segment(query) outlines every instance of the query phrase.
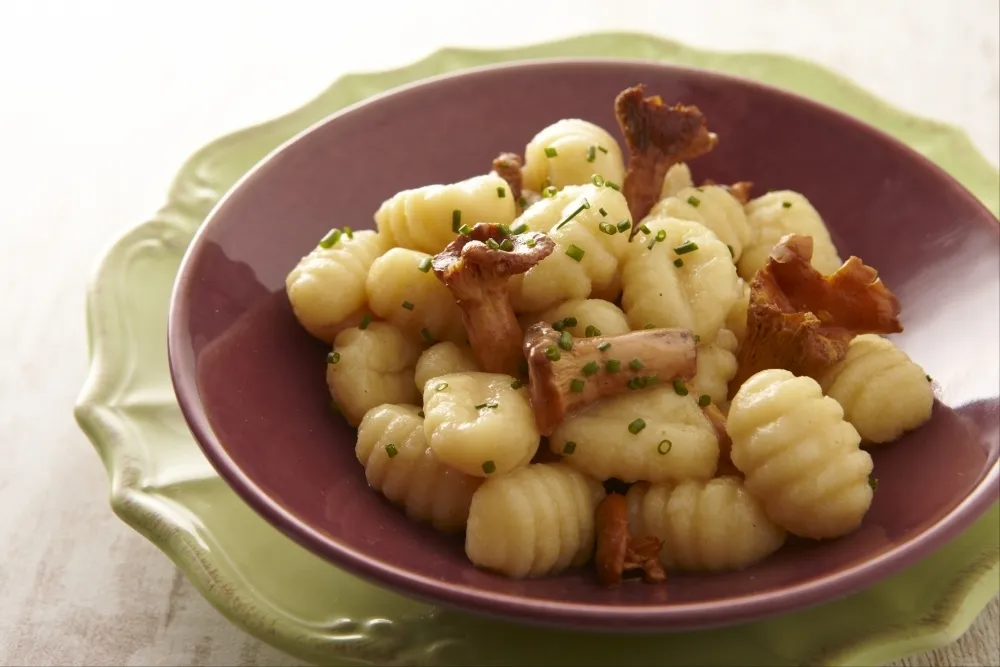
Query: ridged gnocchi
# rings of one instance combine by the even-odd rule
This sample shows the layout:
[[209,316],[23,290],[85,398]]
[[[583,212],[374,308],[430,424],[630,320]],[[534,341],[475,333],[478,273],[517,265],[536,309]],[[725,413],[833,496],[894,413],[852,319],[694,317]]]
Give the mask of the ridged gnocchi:
[[738,345],[735,335],[727,329],[721,329],[713,341],[699,343],[698,347],[697,372],[692,381],[695,393],[700,396],[705,395],[710,396],[711,402],[723,408],[728,405],[728,383],[735,376],[737,369],[737,360],[735,355]]
[[446,341],[434,345],[424,350],[417,361],[415,369],[415,384],[422,393],[427,382],[441,376],[453,373],[479,371],[473,352],[468,345],[460,345]]
[[558,193],[553,203],[543,201],[533,206],[518,219],[530,229],[546,232],[556,244],[554,252],[524,273],[512,276],[509,282],[511,301],[516,311],[521,313],[543,311],[567,300],[591,297],[615,300],[619,291],[619,266],[629,247],[628,232],[618,233],[618,224],[630,220],[627,203],[621,193],[609,187],[590,184],[571,189],[571,197],[561,197]]
[[606,130],[590,122],[578,119],[563,119],[546,127],[533,137],[525,149],[525,163],[522,169],[523,184],[526,189],[540,192],[547,186],[562,187],[587,183],[593,174],[598,174],[608,180],[620,185],[624,177],[625,167],[618,143]]
[[474,491],[481,485],[482,478],[466,475],[444,465],[435,456],[426,443],[423,422],[416,406],[383,404],[375,407],[367,412],[359,425],[355,451],[358,459],[365,469],[366,478],[370,486],[391,501],[402,507],[411,519],[427,522],[440,531],[455,532],[465,530]]
[[750,377],[740,388],[732,400],[727,422],[727,431],[732,441],[731,460],[745,476],[746,489],[760,501],[767,515],[774,523],[801,537],[823,539],[842,536],[858,528],[872,501],[873,493],[869,480],[873,467],[871,456],[859,447],[860,437],[856,429],[844,419],[843,409],[837,401],[823,395],[819,384],[810,377],[797,377],[783,369],[764,370]]
[[400,330],[387,323],[369,322],[365,328],[355,327],[344,330],[336,337],[333,350],[328,358],[326,378],[330,392],[344,418],[355,427],[369,409],[387,403],[405,404],[418,402],[421,396],[414,383],[414,369],[421,351],[420,346],[406,337]]
[[426,344],[441,340],[461,342],[466,340],[466,332],[461,312],[451,292],[430,270],[426,271],[420,270],[430,259],[429,255],[417,251],[401,248],[392,248],[373,262],[366,280],[366,290],[369,306],[373,313],[395,326],[412,338]]
[[930,419],[934,402],[934,394],[929,379],[924,370],[890,340],[874,334],[864,334],[853,339],[843,360],[828,369],[819,380],[825,394],[837,401],[843,408],[846,420],[856,428],[863,440],[872,443],[884,443],[892,441]]
[[656,482],[689,479],[707,479],[715,474],[719,456],[719,442],[712,425],[699,407],[695,396],[678,394],[673,386],[658,386],[602,400],[569,417],[558,426],[549,439],[551,452],[562,455],[566,463],[599,480],[615,478],[625,482],[645,481]]
[[311,335],[331,344],[336,336],[353,315],[365,307],[367,300],[365,284],[369,269],[386,247],[385,239],[371,231],[359,231],[348,234],[335,230],[321,242],[330,246],[319,245],[299,261],[286,278],[286,291],[293,311],[298,321]]
[[516,213],[516,203],[507,183],[495,173],[473,177],[460,182],[446,185],[432,185],[401,191],[383,203],[374,216],[380,234],[386,238],[388,244],[432,254],[439,252],[454,239],[461,225],[466,224],[471,227],[480,222],[508,224],[514,220]]
[[584,564],[591,558],[595,543],[595,509],[606,494],[601,484],[566,465],[555,464],[534,464],[486,480],[473,495],[466,531],[465,550],[468,557],[475,565],[515,578],[537,577],[560,572],[571,566]]
[[747,203],[745,207],[746,218],[751,230],[752,238],[745,248],[738,262],[739,275],[750,282],[758,270],[764,266],[771,251],[783,236],[793,233],[813,237],[813,247],[812,266],[822,273],[828,275],[834,273],[843,263],[822,218],[805,196],[796,192],[784,190],[770,192]]
[[540,437],[526,391],[515,378],[502,374],[467,372],[440,376],[425,385],[423,392],[426,437],[437,458],[446,464],[467,474],[481,477],[505,473],[527,464],[537,451]]
[[575,337],[587,337],[597,335],[621,335],[629,332],[630,328],[624,313],[611,302],[601,299],[574,299],[565,302],[541,314],[525,315],[520,318],[523,329],[527,329],[530,325],[539,322],[551,324],[562,322],[565,330]]
[[675,484],[656,484],[640,483],[632,486],[627,493],[630,531],[634,537],[655,536],[663,542],[660,558],[666,568],[709,571],[737,570],[750,566],[778,550],[785,542],[786,532],[767,518],[760,504],[745,488],[742,480],[734,475],[705,480],[688,480]]
[[686,187],[659,201],[650,211],[649,217],[672,217],[701,223],[717,235],[719,239],[731,249],[731,256],[734,261],[739,259],[744,248],[751,238],[751,230],[742,204],[725,189],[719,186],[712,185],[701,187]]
[[728,249],[714,233],[698,222],[668,217],[647,217],[643,222],[649,233],[642,231],[633,242],[622,272],[622,306],[633,329],[640,329],[646,326],[688,328],[705,340],[712,340],[725,323],[727,316],[740,296],[738,277]]

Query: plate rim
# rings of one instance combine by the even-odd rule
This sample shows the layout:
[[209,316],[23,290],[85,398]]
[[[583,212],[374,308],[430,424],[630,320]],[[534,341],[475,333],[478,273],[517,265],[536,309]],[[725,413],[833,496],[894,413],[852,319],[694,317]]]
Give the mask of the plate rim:
[[[202,568],[195,568],[176,543],[178,528],[147,502],[141,485],[143,458],[128,450],[128,423],[114,408],[112,397],[114,364],[101,349],[98,321],[119,318],[120,312],[95,298],[114,272],[117,255],[135,244],[152,240],[169,245],[180,242],[196,228],[185,220],[185,208],[190,213],[191,203],[177,199],[191,166],[255,132],[284,123],[321,101],[332,89],[374,77],[414,78],[436,62],[441,68],[453,71],[468,68],[453,65],[465,55],[499,61],[529,60],[518,55],[545,47],[552,48],[589,41],[640,40],[658,49],[658,57],[640,58],[645,62],[664,62],[691,69],[673,62],[678,52],[727,59],[754,58],[794,63],[822,73],[825,78],[847,88],[856,97],[876,105],[896,118],[923,129],[919,131],[946,137],[954,153],[962,154],[965,169],[995,181],[1000,173],[980,155],[963,131],[949,124],[909,114],[881,100],[843,76],[799,57],[765,53],[723,53],[687,47],[680,43],[640,33],[596,33],[527,45],[511,49],[442,49],[411,65],[381,72],[346,75],[297,110],[220,138],[195,153],[183,166],[171,188],[168,203],[153,220],[132,229],[119,237],[104,256],[89,284],[87,298],[89,371],[75,408],[75,416],[105,463],[111,482],[111,505],[118,516],[165,551],[206,596],[231,619],[246,627],[240,615],[226,613],[225,604]],[[956,634],[948,629],[958,623],[963,632],[993,595],[988,595],[973,611],[957,609],[953,615],[930,624],[924,639],[935,633]],[[951,588],[967,584],[962,600],[969,602],[971,593],[990,577],[997,565],[991,565],[978,576],[957,577]],[[864,639],[865,646],[844,649],[835,662],[852,661],[875,643],[894,641],[890,636]],[[996,216],[996,204],[990,199],[983,202]],[[990,556],[984,566],[999,559]],[[613,58],[609,60],[637,60],[633,58]]]

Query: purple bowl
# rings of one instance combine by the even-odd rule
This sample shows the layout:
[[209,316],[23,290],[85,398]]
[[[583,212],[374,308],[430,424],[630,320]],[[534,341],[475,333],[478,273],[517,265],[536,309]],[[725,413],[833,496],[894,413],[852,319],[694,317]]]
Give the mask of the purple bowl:
[[[171,374],[183,414],[211,463],[246,502],[288,536],[338,566],[409,595],[479,613],[562,626],[620,631],[685,629],[739,622],[826,601],[865,587],[932,552],[973,522],[998,496],[1000,433],[996,323],[1000,320],[1000,230],[995,217],[951,177],[901,143],[841,113],[780,90],[723,75],[644,62],[579,60],[521,63],[462,72],[399,89],[333,115],[284,145],[250,172],[217,206],[187,251],[174,292],[168,333]],[[613,591],[599,587],[590,568],[532,581],[513,581],[474,568],[464,555],[462,540],[414,523],[369,488],[353,450],[355,432],[331,412],[324,377],[325,345],[311,338],[294,319],[283,287],[286,274],[331,226],[373,227],[372,215],[382,201],[401,189],[459,180],[488,170],[491,159],[502,150],[520,151],[537,130],[562,117],[581,117],[618,133],[611,103],[619,90],[643,81],[650,93],[701,107],[721,141],[716,151],[692,163],[696,176],[726,182],[752,179],[758,192],[786,188],[803,192],[824,216],[843,256],[856,254],[875,267],[902,301],[905,332],[894,339],[934,376],[938,399],[931,422],[901,440],[872,452],[880,485],[871,509],[858,532],[828,543],[793,542],[765,561],[741,572],[672,576],[667,586],[625,585]]]

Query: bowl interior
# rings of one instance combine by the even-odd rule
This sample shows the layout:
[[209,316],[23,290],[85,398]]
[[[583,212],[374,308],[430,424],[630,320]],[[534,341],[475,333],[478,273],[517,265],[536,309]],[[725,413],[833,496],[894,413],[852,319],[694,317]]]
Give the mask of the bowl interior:
[[[728,77],[646,63],[578,61],[503,66],[439,79],[385,95],[321,123],[271,156],[225,198],[192,244],[176,287],[169,331],[171,369],[182,408],[197,438],[218,470],[251,505],[293,538],[339,565],[408,593],[482,612],[562,624],[621,629],[678,628],[732,622],[816,602],[860,588],[922,556],[966,526],[997,497],[1000,265],[997,220],[957,183],[900,144],[845,116],[779,91]],[[776,555],[745,571],[711,575],[675,575],[667,586],[626,585],[614,591],[598,587],[589,568],[535,581],[514,581],[477,570],[465,559],[461,538],[445,536],[413,522],[369,489],[353,451],[355,432],[332,412],[324,378],[325,345],[311,338],[294,320],[284,290],[285,275],[331,226],[373,227],[372,215],[382,201],[401,189],[457,180],[488,171],[492,157],[504,150],[520,151],[537,131],[559,118],[580,117],[599,124],[618,136],[611,103],[618,91],[639,81],[667,100],[698,104],[721,139],[717,150],[691,164],[696,177],[725,182],[753,180],[756,192],[788,188],[804,193],[823,215],[843,256],[858,255],[875,268],[902,300],[905,331],[894,340],[934,377],[938,399],[931,422],[900,441],[873,452],[879,485],[872,508],[859,531],[830,543],[790,543]]]

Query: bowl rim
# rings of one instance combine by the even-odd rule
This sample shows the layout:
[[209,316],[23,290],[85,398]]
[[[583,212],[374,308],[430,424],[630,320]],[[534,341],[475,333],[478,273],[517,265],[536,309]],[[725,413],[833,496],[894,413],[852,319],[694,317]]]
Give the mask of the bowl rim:
[[464,584],[442,582],[390,563],[376,560],[304,522],[270,496],[243,471],[215,435],[198,392],[193,351],[183,343],[189,320],[186,305],[193,282],[189,268],[221,211],[281,153],[315,131],[381,101],[418,90],[498,71],[573,66],[632,66],[653,67],[789,99],[796,104],[833,117],[855,130],[890,146],[931,171],[967,203],[982,210],[996,232],[1000,232],[1000,221],[968,190],[936,164],[891,135],[833,107],[776,86],[713,70],[635,58],[597,57],[562,57],[529,59],[490,64],[436,75],[398,86],[356,102],[318,120],[277,146],[235,182],[211,209],[184,252],[171,293],[167,329],[167,357],[172,386],[185,421],[209,462],[244,502],[293,541],[348,572],[419,599],[479,614],[564,628],[624,631],[665,631],[714,627],[759,619],[843,597],[907,567],[958,535],[990,507],[1000,493],[1000,459],[996,460],[968,495],[924,532],[867,561],[791,586],[707,602],[622,605],[554,601],[488,591]]

